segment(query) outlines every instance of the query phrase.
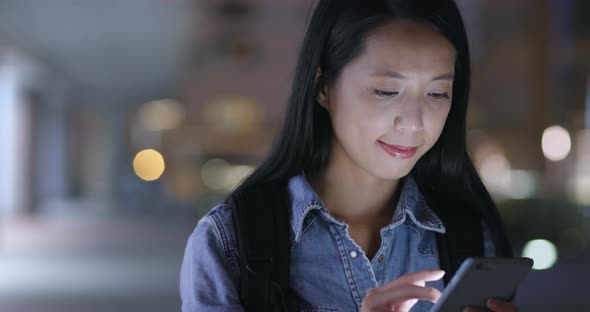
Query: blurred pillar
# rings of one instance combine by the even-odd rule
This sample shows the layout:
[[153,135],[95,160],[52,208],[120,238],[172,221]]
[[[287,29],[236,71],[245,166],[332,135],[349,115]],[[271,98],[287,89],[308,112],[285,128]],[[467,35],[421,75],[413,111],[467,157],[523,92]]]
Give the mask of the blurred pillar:
[[82,102],[70,112],[70,118],[69,129],[72,134],[70,140],[72,147],[71,152],[72,162],[70,166],[73,171],[71,176],[72,190],[71,195],[79,200],[82,205],[86,207],[80,209],[95,209],[99,210],[110,209],[115,195],[115,180],[116,164],[114,164],[116,147],[114,141],[118,140],[117,136],[123,135],[117,129],[112,100],[83,94]]
[[24,214],[30,211],[32,194],[32,160],[31,155],[32,147],[32,118],[34,114],[26,96],[29,90],[33,88],[36,79],[41,71],[41,67],[21,52],[13,48],[0,46],[0,189],[0,217],[6,218]]
[[18,201],[19,185],[19,169],[21,164],[18,161],[20,157],[18,142],[19,130],[20,125],[18,115],[18,81],[16,68],[4,58],[0,58],[0,134],[0,174],[0,217],[8,217],[15,214],[19,205]]
[[38,212],[46,212],[53,206],[60,203],[68,194],[68,167],[69,159],[68,146],[67,111],[68,95],[65,83],[60,83],[48,76],[38,83],[44,85],[36,95],[37,100],[33,109],[35,113],[34,137],[34,148],[35,153],[34,162],[34,188],[35,192],[33,209]]

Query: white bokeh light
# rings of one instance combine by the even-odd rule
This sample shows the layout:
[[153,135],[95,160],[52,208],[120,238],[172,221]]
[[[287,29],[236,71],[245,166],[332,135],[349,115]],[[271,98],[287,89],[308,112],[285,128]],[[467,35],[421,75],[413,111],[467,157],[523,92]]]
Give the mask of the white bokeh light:
[[552,267],[557,259],[557,250],[554,244],[548,240],[540,239],[536,239],[528,242],[523,249],[523,257],[533,258],[534,262],[533,269],[538,270],[544,270]]
[[159,100],[156,100],[145,103],[138,109],[137,116],[139,124],[143,130],[152,131],[157,131],[173,129],[179,127],[185,118],[185,112],[183,106],[177,101],[170,99],[163,99]]
[[525,199],[530,198],[534,196],[537,188],[537,179],[536,174],[530,171],[524,170],[510,170],[510,187],[508,190],[508,195],[513,199]]
[[201,176],[204,183],[209,187],[214,190],[231,192],[239,183],[254,171],[255,167],[247,165],[232,165],[224,159],[218,158],[207,160],[201,167]]
[[230,170],[231,166],[226,160],[218,158],[214,158],[207,161],[202,165],[201,170],[201,176],[204,183],[209,187],[215,190],[222,190],[228,187],[226,176],[228,171]]
[[569,154],[571,147],[571,142],[570,135],[568,131],[562,127],[558,126],[551,126],[546,129],[543,133],[542,138],[542,149],[544,156],[548,159],[552,161],[559,161],[565,158]]
[[503,153],[493,153],[486,156],[481,162],[479,172],[487,187],[493,192],[499,194],[504,194],[510,186],[510,165],[507,159]]

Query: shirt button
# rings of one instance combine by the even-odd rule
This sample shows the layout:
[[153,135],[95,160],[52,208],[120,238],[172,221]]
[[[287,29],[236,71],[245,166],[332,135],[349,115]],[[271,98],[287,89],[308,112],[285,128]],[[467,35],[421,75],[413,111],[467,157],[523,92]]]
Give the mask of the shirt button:
[[353,258],[356,258],[358,255],[357,251],[353,250],[350,252],[350,256]]
[[384,256],[382,255],[381,254],[378,258],[378,262],[382,263],[384,260]]

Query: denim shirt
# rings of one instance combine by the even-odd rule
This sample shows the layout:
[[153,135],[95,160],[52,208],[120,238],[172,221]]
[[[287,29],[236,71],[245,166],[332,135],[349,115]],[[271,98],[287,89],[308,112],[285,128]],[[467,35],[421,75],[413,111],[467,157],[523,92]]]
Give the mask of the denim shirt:
[[[288,185],[292,200],[291,233],[291,255],[290,286],[301,300],[302,311],[358,311],[365,296],[370,289],[378,287],[407,273],[428,269],[440,269],[435,232],[445,233],[445,227],[439,218],[427,205],[412,176],[408,175],[401,180],[402,190],[390,224],[381,229],[381,245],[373,259],[369,259],[348,233],[348,225],[334,218],[325,207],[302,173],[291,178]],[[182,302],[182,311],[244,311],[240,304],[237,286],[239,274],[237,245],[230,207],[223,204],[215,207],[201,219],[188,239],[180,274],[180,291]],[[494,256],[494,249],[489,228],[484,224],[484,255]],[[421,300],[412,307],[411,312],[428,311],[434,303]],[[425,284],[443,291],[444,283],[441,279]]]

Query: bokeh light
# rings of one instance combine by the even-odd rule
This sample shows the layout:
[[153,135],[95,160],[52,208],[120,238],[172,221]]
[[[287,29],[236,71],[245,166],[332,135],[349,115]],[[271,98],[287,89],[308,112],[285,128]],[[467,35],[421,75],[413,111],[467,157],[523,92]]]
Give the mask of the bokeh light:
[[551,126],[546,129],[543,133],[542,138],[542,148],[544,156],[548,159],[552,161],[559,161],[565,158],[569,154],[571,147],[571,142],[570,135],[568,131],[562,127],[558,126]]
[[586,176],[587,175],[576,175],[570,182],[570,196],[574,202],[581,205],[590,206],[590,175]]
[[554,244],[548,240],[540,239],[530,240],[524,247],[523,250],[523,257],[533,258],[534,262],[533,269],[538,270],[543,270],[551,268],[557,260],[558,255],[557,250]]
[[139,152],[135,157],[133,161],[133,167],[135,172],[138,177],[146,181],[153,181],[158,179],[163,173],[165,169],[165,162],[163,156],[157,151],[153,149],[147,149]]
[[226,176],[227,182],[227,186],[225,190],[230,191],[234,188],[244,179],[251,174],[254,170],[254,166],[244,165],[236,165],[231,167]]
[[185,113],[181,104],[174,100],[170,99],[162,99],[144,103],[140,108],[137,113],[138,122],[144,130],[153,131],[157,131],[173,129],[179,127],[185,117]]
[[515,199],[524,199],[531,198],[535,195],[537,188],[537,182],[538,178],[536,173],[526,170],[511,170],[509,174],[510,186],[508,190],[508,194],[510,198]]
[[505,195],[510,186],[510,173],[511,173],[509,161],[504,154],[500,152],[494,152],[485,156],[481,161],[479,168],[479,172],[487,188],[489,188],[492,193]]
[[207,161],[202,165],[201,170],[201,177],[205,185],[215,190],[221,190],[227,187],[226,182],[225,175],[229,168],[230,168],[230,164],[226,160],[218,158],[214,158]]
[[590,129],[585,129],[578,132],[575,140],[576,144],[575,163],[574,172],[570,177],[568,193],[571,200],[580,205],[585,206],[590,206]]
[[206,185],[212,189],[216,190],[229,192],[235,187],[254,170],[254,166],[244,165],[231,165],[226,160],[218,158],[214,158],[205,162],[201,168],[201,176],[204,183]]
[[252,130],[262,119],[262,113],[256,101],[252,98],[244,96],[235,96],[227,95],[212,98],[205,104],[203,112],[203,122],[208,129],[224,132],[246,132]]

